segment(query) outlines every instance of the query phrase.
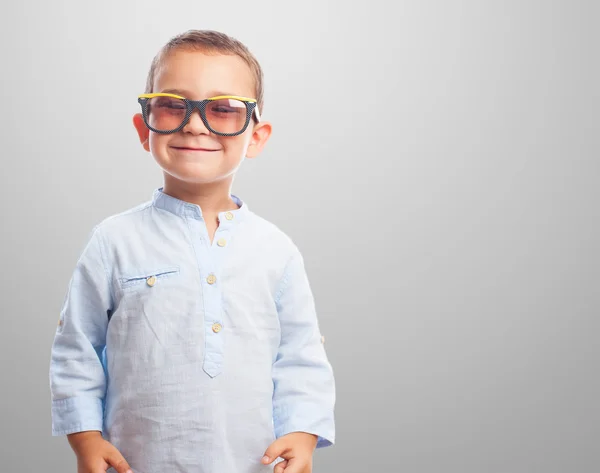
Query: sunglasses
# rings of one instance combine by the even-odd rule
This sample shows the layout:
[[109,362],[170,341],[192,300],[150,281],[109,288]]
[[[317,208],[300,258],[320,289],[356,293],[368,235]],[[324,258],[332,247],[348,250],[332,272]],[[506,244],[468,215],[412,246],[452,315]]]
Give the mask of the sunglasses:
[[156,133],[165,134],[175,133],[183,129],[188,122],[194,109],[198,109],[201,118],[206,128],[216,135],[225,136],[235,136],[244,132],[253,116],[258,124],[260,117],[256,99],[229,95],[218,96],[199,101],[194,101],[178,95],[167,93],[152,93],[139,95],[138,100],[141,106],[143,118],[147,127]]

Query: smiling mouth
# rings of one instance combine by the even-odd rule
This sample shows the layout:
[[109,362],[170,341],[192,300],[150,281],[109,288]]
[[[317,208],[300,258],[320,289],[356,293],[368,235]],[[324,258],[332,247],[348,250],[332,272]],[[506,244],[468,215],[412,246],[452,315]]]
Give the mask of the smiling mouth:
[[175,146],[171,148],[173,148],[177,150],[186,151],[195,151],[208,152],[212,152],[219,151],[216,149],[199,148],[179,147],[175,147]]

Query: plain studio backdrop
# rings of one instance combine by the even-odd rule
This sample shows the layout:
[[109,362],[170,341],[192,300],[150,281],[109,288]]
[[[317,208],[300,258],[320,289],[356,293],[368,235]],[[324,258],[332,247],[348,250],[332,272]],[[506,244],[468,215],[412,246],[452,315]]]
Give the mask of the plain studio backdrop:
[[304,254],[329,357],[337,379],[337,445],[315,453],[314,473],[531,473],[594,472],[600,468],[597,448],[600,436],[599,255],[599,3],[588,1],[291,1],[247,2],[42,2],[4,3],[0,17],[2,206],[1,285],[3,307],[0,472],[76,472],[75,459],[65,438],[52,438],[48,373],[50,349],[68,282],[88,233],[99,220],[149,199],[162,176],[152,157],[141,149],[131,121],[152,57],[168,38],[190,28],[223,30],[248,44],[265,70],[265,118],[274,124],[274,134],[259,159],[244,162],[232,189],[257,213],[273,222],[294,239]]

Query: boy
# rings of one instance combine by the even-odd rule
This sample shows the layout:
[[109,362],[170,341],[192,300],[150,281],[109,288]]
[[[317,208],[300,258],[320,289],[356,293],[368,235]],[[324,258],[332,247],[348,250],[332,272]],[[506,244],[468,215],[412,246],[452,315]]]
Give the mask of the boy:
[[279,228],[251,212],[246,203],[230,192],[234,175],[244,158],[254,158],[261,152],[271,133],[271,125],[261,119],[263,92],[261,67],[244,45],[227,35],[212,31],[189,31],[173,39],[155,56],[147,80],[146,93],[138,98],[141,110],[133,119],[142,146],[149,151],[163,171],[164,183],[147,202],[104,220],[94,228],[72,275],[52,348],[50,368],[53,435],[66,435],[76,455],[79,473],[98,473],[106,471],[145,473],[259,473],[273,470],[278,473],[311,473],[313,449],[333,445],[335,389],[332,369],[327,359],[302,256],[293,242]]

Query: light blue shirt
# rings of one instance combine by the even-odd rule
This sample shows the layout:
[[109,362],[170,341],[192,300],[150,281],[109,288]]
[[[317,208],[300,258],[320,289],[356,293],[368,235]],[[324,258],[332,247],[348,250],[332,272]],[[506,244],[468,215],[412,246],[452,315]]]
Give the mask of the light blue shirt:
[[318,435],[317,449],[334,444],[335,382],[318,322],[313,297],[299,248],[278,227],[252,212],[238,196],[230,196],[240,208],[218,214],[219,225],[211,244],[200,206],[168,196],[159,187],[148,202],[105,219],[92,230],[70,280],[52,348],[50,366],[53,436],[88,430],[98,430],[119,449],[136,473],[271,473],[274,466],[259,463],[265,450],[278,437],[297,430]]

